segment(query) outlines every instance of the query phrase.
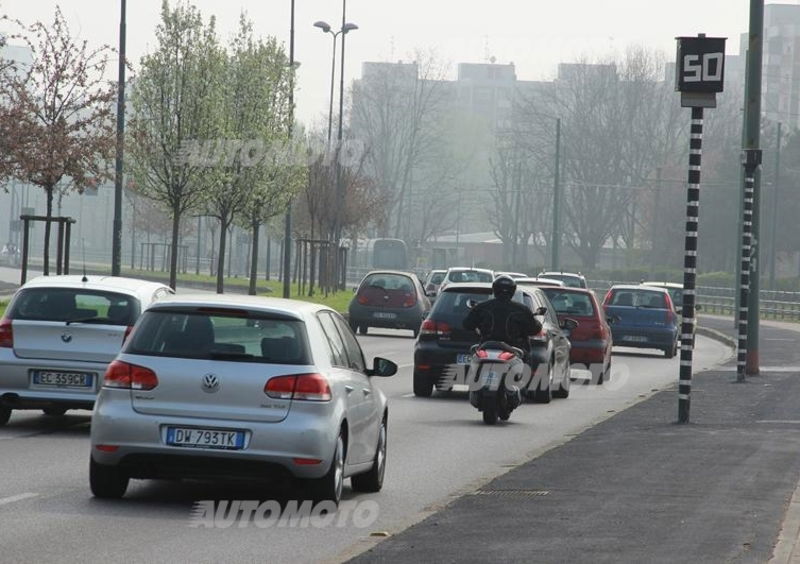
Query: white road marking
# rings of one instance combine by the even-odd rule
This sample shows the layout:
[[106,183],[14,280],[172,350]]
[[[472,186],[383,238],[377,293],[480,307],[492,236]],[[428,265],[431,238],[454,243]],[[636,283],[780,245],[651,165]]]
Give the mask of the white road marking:
[[27,492],[29,493],[24,493],[16,495],[3,498],[0,498],[0,506],[8,504],[26,499],[36,497],[40,494],[34,493]]

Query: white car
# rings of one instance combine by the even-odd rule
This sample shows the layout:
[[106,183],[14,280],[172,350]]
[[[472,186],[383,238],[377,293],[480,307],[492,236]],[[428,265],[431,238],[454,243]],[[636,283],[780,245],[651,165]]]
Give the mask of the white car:
[[355,335],[340,314],[325,306],[298,301],[254,296],[178,296],[153,304],[141,317],[118,357],[108,367],[94,410],[91,431],[90,487],[95,497],[118,498],[124,495],[130,479],[164,478],[272,480],[287,477],[304,479],[314,499],[339,502],[344,480],[350,476],[353,490],[375,492],[382,488],[386,457],[388,411],[387,398],[372,377],[394,375],[398,366],[378,357],[368,369]]
[[142,311],[154,301],[174,293],[169,287],[159,283],[121,277],[64,275],[60,276],[40,276],[24,284],[13,296],[0,323],[0,425],[7,423],[13,409],[42,409],[46,415],[62,415],[69,409],[92,409],[103,374],[108,364],[118,353],[125,337]]
[[459,267],[454,267],[448,269],[446,274],[439,287],[438,291],[441,292],[449,285],[455,283],[487,283],[491,284],[494,280],[495,274],[492,270],[479,268]]

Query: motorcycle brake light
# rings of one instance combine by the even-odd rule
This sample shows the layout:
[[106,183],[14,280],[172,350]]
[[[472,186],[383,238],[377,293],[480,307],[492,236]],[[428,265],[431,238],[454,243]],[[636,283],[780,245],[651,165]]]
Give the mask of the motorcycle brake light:
[[475,354],[476,357],[481,358],[488,358],[488,353],[486,350],[480,349]]
[[509,351],[505,351],[501,353],[500,353],[498,357],[501,361],[502,360],[506,361],[511,360],[515,357],[514,353],[508,352]]

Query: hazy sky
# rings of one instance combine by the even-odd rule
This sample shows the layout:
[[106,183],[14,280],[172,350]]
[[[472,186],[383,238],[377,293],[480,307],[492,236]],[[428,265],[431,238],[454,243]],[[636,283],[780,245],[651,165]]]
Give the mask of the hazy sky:
[[[347,19],[361,28],[348,35],[346,58],[346,82],[360,75],[361,62],[407,60],[415,48],[434,49],[442,59],[449,62],[454,77],[457,62],[483,62],[491,55],[500,63],[515,62],[519,80],[552,79],[558,62],[567,62],[584,55],[591,57],[622,53],[629,44],[642,44],[674,54],[675,36],[705,33],[710,36],[727,36],[729,53],[738,53],[738,35],[747,30],[749,0],[500,0],[480,1],[467,0],[347,0]],[[296,0],[296,59],[302,63],[299,70],[298,117],[304,121],[324,119],[327,115],[330,74],[331,37],[311,25],[321,19],[337,26],[341,23],[342,0]],[[55,6],[59,3],[72,28],[94,44],[118,44],[119,0],[0,0],[0,12],[24,21],[51,20]],[[205,15],[216,15],[222,38],[231,37],[242,9],[249,14],[258,33],[273,35],[289,44],[290,0],[193,0]],[[162,0],[128,0],[127,5],[127,54],[135,68],[140,56],[151,49]],[[787,0],[781,3],[798,4],[800,0]]]

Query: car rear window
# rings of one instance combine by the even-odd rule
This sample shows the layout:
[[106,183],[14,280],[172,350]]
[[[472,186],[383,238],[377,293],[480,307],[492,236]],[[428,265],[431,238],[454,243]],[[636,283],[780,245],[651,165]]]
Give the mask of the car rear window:
[[595,316],[595,311],[594,305],[589,295],[576,292],[568,292],[556,287],[544,287],[542,289],[550,301],[556,312],[560,314],[566,314],[580,316]]
[[624,306],[639,307],[659,309],[666,309],[667,307],[664,293],[640,290],[624,290],[620,289],[613,292],[609,305],[616,306]]
[[429,283],[436,284],[440,284],[444,280],[445,274],[444,272],[439,272],[431,275],[431,277]]
[[305,325],[302,321],[275,316],[255,314],[251,312],[199,311],[160,309],[145,311],[123,351],[129,354],[183,358],[282,364],[306,365],[311,363]]
[[362,290],[372,287],[390,291],[393,290],[398,290],[409,293],[414,291],[413,281],[407,276],[396,274],[378,274],[372,274],[366,277],[361,286]]
[[12,319],[18,320],[95,323],[100,324],[126,326],[133,325],[140,312],[139,301],[132,296],[111,292],[78,288],[54,288],[36,287],[22,290],[15,298],[7,315]]
[[491,273],[471,270],[466,270],[462,271],[451,271],[448,276],[449,283],[472,283],[476,282],[485,283],[489,283],[493,282],[493,277]]
[[[469,310],[467,303],[470,300],[480,303],[493,298],[490,287],[485,290],[481,292],[477,291],[462,292],[448,291],[443,292],[437,299],[433,307],[431,316],[441,313],[448,315],[461,315],[466,316]],[[513,300],[525,304],[523,292],[517,291],[514,296]]]

